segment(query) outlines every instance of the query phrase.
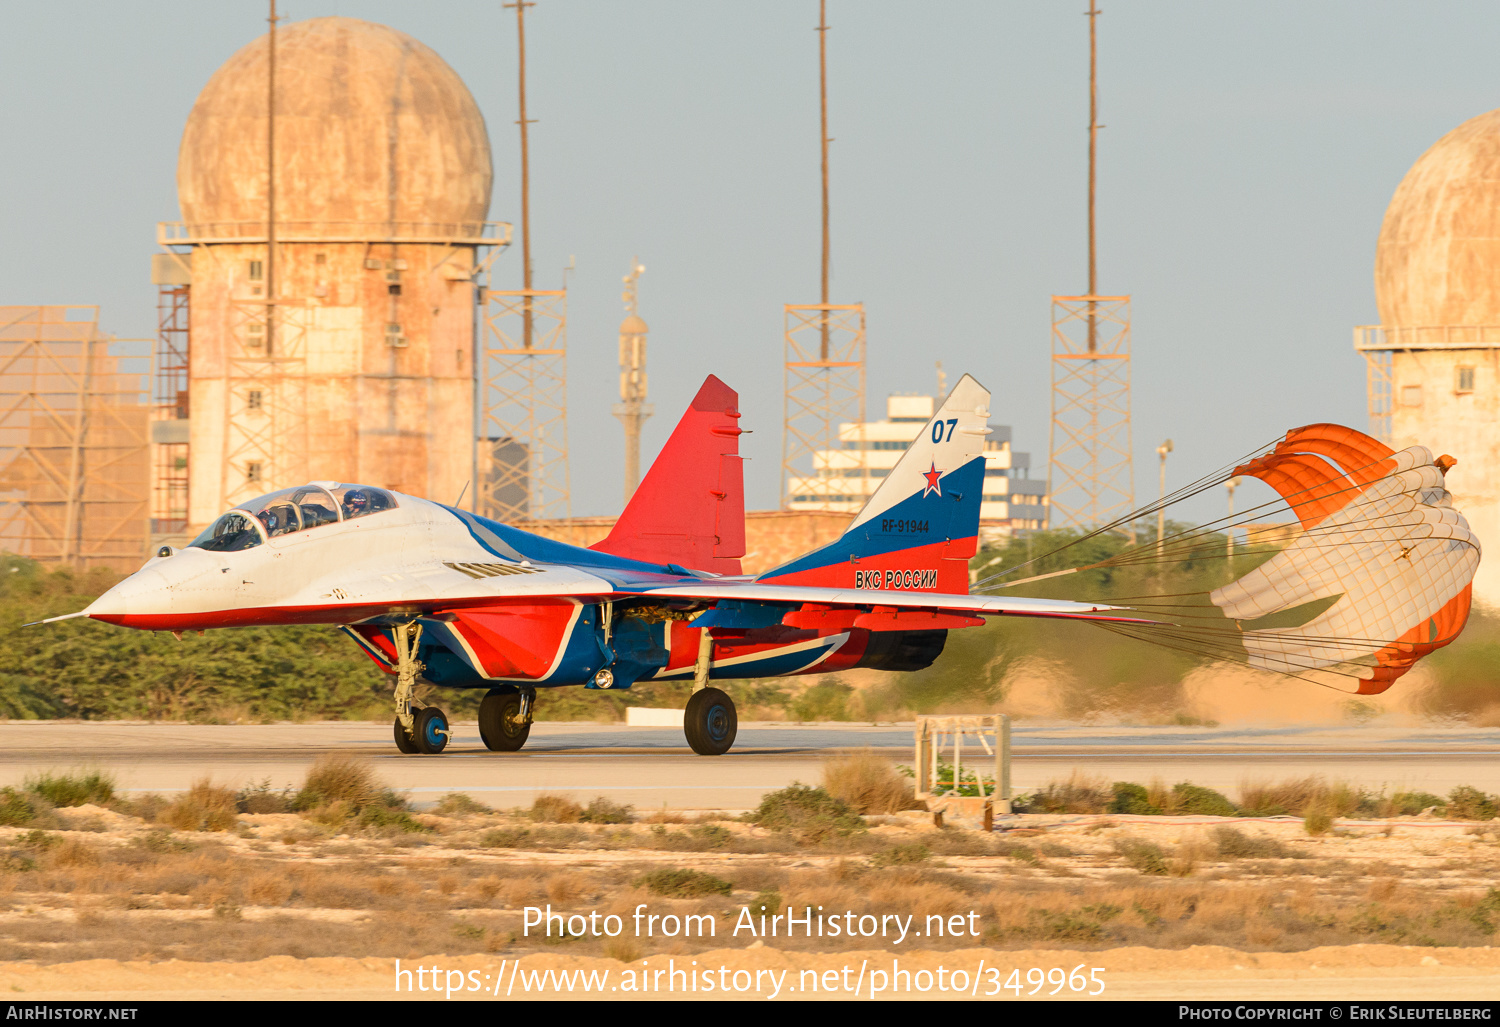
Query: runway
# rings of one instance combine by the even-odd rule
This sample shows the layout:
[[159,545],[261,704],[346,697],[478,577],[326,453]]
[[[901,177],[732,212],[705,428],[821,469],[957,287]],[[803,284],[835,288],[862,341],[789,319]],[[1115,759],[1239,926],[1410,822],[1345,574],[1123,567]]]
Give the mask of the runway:
[[[0,722],[0,785],[18,784],[32,771],[90,766],[110,770],[123,790],[178,791],[204,775],[234,787],[265,781],[275,788],[300,785],[307,767],[323,752],[350,752],[370,757],[382,778],[420,805],[451,791],[465,792],[494,807],[527,805],[545,791],[585,799],[599,794],[641,808],[742,809],[754,806],[762,794],[797,781],[817,784],[826,755],[840,749],[872,749],[899,764],[913,760],[912,725],[746,723],[731,754],[712,758],[693,755],[677,729],[570,723],[538,723],[525,750],[501,754],[484,749],[474,723],[455,723],[455,742],[441,756],[402,756],[394,751],[389,725],[363,722],[219,726],[117,722],[11,722]],[[1500,729],[1352,727],[1202,728],[1158,727],[1126,728],[1018,726],[1014,732],[1013,784],[1022,793],[1077,772],[1110,780],[1192,782],[1233,793],[1247,780],[1267,781],[1316,774],[1374,788],[1423,790],[1443,794],[1460,783],[1500,793]]]

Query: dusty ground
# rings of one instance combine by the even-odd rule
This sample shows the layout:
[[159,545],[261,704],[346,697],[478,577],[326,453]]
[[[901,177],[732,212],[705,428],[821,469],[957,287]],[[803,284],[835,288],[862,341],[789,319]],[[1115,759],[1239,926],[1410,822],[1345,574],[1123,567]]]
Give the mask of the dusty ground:
[[[228,832],[174,831],[142,818],[150,809],[83,806],[48,812],[38,826],[0,829],[0,991],[31,997],[386,997],[396,992],[395,962],[458,972],[456,998],[553,994],[558,980],[522,976],[549,970],[609,972],[590,993],[622,998],[627,975],[676,969],[766,972],[736,997],[770,998],[774,972],[786,971],[778,996],[831,997],[868,993],[877,973],[964,970],[971,991],[940,991],[933,977],[923,997],[1027,997],[1033,967],[1044,998],[1065,970],[1101,968],[1105,997],[1236,998],[1282,997],[1475,999],[1499,994],[1500,824],[1445,823],[1423,818],[1344,823],[1322,837],[1308,837],[1299,821],[1033,816],[1014,819],[994,834],[933,824],[919,813],[872,819],[869,831],[802,839],[713,814],[657,815],[622,824],[542,823],[520,814],[453,809],[365,827],[334,813],[241,815]],[[907,937],[813,937],[763,937],[745,928],[744,910],[821,907],[825,917],[911,915]],[[539,937],[523,925],[525,906],[548,907],[559,913],[622,917],[620,937]],[[703,917],[711,937],[636,937],[630,917],[643,904],[648,914]],[[934,938],[930,916],[959,933]],[[429,1000],[435,993],[411,989],[401,996]],[[1081,997],[1064,982],[1057,997]]]

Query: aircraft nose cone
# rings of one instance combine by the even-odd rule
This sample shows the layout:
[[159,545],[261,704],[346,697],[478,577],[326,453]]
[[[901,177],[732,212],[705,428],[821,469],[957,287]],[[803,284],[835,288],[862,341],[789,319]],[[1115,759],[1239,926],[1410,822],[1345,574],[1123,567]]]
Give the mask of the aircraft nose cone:
[[127,577],[98,598],[84,611],[85,615],[102,619],[138,615],[164,614],[169,612],[170,602],[169,582],[165,575],[153,567],[147,567]]

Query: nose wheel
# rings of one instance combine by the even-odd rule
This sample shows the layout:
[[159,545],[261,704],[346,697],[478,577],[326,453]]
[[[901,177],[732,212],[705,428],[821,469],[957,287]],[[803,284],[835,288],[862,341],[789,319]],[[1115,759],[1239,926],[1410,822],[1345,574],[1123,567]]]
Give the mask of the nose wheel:
[[394,726],[394,740],[399,751],[405,754],[437,754],[444,750],[451,736],[449,721],[443,711],[435,707],[421,705],[415,696],[416,680],[424,665],[417,657],[422,628],[419,623],[396,625],[392,633],[396,651],[398,672],[394,698],[396,711]]
[[714,688],[704,688],[694,693],[688,701],[684,714],[684,730],[688,743],[695,753],[702,755],[721,755],[730,750],[737,736],[737,712],[732,700],[724,691]]

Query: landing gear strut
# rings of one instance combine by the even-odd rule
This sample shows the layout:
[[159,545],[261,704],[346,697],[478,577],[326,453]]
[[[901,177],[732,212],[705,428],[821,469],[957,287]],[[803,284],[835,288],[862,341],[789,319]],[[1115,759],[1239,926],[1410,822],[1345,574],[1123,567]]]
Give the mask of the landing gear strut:
[[507,685],[490,690],[481,703],[478,720],[481,737],[487,748],[493,751],[516,751],[522,748],[527,740],[532,722],[535,694],[531,689],[523,690]]
[[415,697],[415,683],[425,665],[417,658],[422,626],[414,622],[395,626],[393,632],[398,668],[395,701],[394,741],[399,751],[408,754],[438,754],[445,748],[451,736],[449,724],[445,714],[439,708],[427,706]]

